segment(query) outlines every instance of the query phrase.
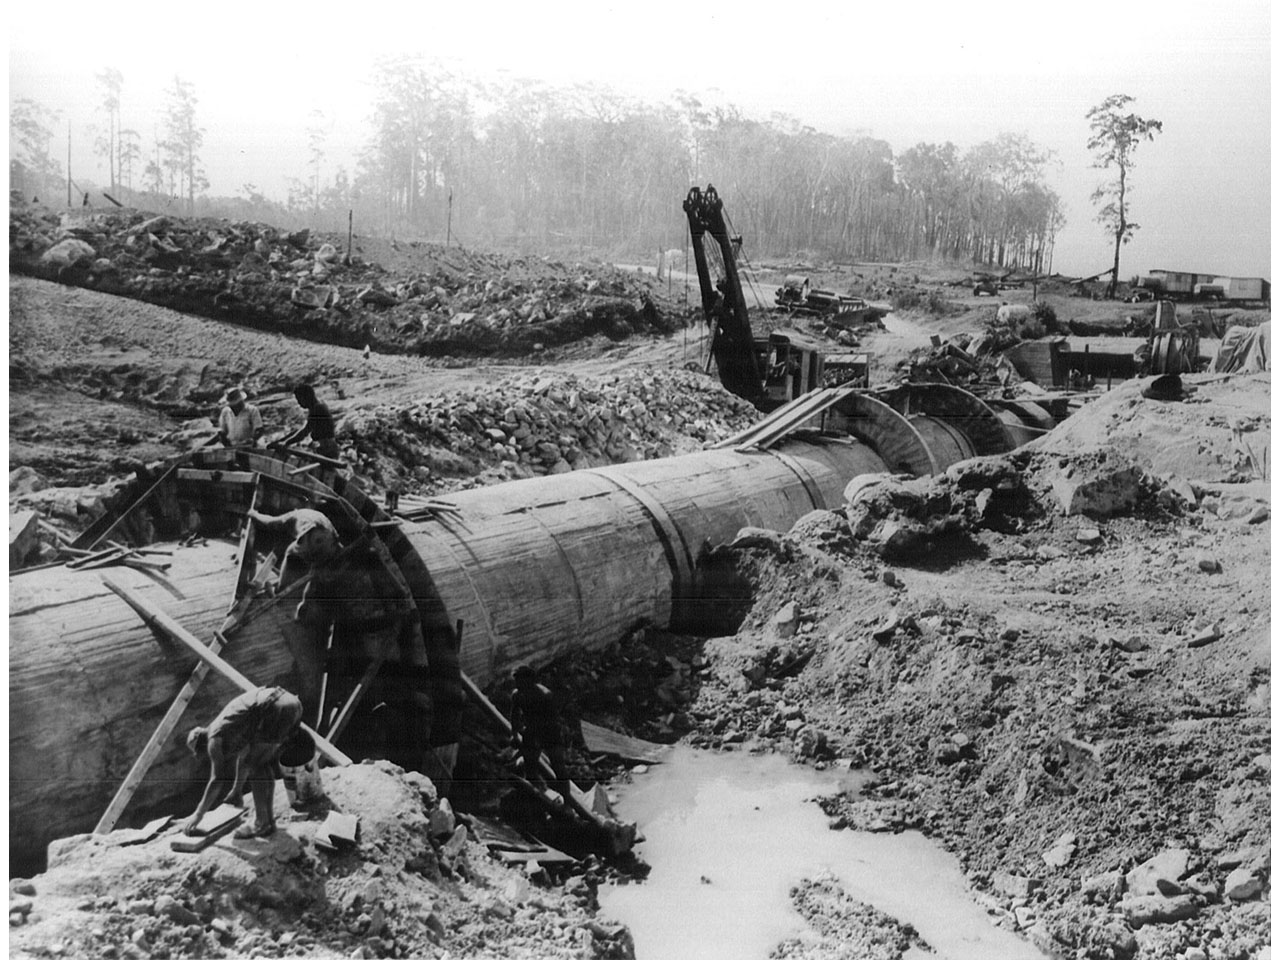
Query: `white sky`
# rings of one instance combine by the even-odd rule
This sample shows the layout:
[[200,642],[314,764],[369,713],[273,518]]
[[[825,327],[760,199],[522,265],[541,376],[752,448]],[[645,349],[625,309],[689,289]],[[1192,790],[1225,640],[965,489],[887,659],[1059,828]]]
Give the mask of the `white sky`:
[[323,110],[333,127],[327,148],[331,165],[344,158],[349,168],[366,132],[368,66],[376,56],[407,51],[447,59],[469,74],[507,73],[561,83],[589,81],[655,100],[681,89],[737,105],[762,120],[777,110],[832,134],[862,132],[888,141],[896,153],[920,142],[954,141],[962,150],[1005,131],[1025,134],[1057,154],[1048,180],[1063,197],[1069,223],[1060,235],[1054,269],[1091,274],[1110,266],[1110,247],[1088,199],[1101,174],[1090,168],[1085,111],[1112,93],[1129,93],[1139,114],[1165,121],[1164,133],[1139,149],[1130,214],[1142,227],[1122,255],[1122,276],[1156,267],[1270,277],[1271,175],[1270,9],[1266,0],[1142,3],[1088,0],[1058,6],[1001,0],[977,4],[924,2],[692,5],[660,0],[632,4],[545,2],[467,4],[225,2],[197,7],[143,0],[115,8],[74,0],[53,5],[24,4],[10,12],[9,102],[26,95],[60,111],[71,126],[74,169],[107,179],[88,150],[99,92],[92,75],[108,65],[124,73],[123,121],[149,140],[174,73],[195,85],[212,193],[235,194],[246,181],[283,200],[286,179],[305,174],[305,130],[312,110]]

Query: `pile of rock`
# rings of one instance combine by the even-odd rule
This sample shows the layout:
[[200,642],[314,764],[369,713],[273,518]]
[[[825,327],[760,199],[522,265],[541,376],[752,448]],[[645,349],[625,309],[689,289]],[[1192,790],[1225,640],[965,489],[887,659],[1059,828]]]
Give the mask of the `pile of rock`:
[[548,474],[689,452],[738,432],[757,419],[756,409],[704,375],[688,371],[637,370],[596,380],[569,375],[524,376],[460,394],[427,398],[404,408],[385,406],[349,414],[340,430],[354,448],[358,473],[376,482],[439,488],[439,479],[430,468],[468,478],[494,467],[506,478]]
[[672,324],[657,311],[641,276],[601,264],[589,266],[529,257],[514,259],[425,243],[411,243],[410,268],[395,274],[365,259],[359,246],[344,250],[345,238],[326,238],[306,230],[290,232],[253,222],[151,215],[132,210],[60,212],[42,207],[16,207],[11,210],[10,263],[16,271],[138,299],[183,311],[319,341],[392,352],[440,355],[521,353],[602,333],[617,339],[641,332],[670,332]]

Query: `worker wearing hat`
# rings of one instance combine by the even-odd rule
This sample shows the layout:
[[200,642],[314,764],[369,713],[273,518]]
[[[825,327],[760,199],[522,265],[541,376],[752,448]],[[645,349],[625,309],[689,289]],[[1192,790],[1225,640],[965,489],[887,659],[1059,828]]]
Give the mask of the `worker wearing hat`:
[[219,437],[224,446],[233,447],[255,447],[264,431],[264,423],[259,409],[254,405],[247,403],[247,395],[243,389],[235,388],[228,391],[224,399],[226,405],[220,411],[218,426]]

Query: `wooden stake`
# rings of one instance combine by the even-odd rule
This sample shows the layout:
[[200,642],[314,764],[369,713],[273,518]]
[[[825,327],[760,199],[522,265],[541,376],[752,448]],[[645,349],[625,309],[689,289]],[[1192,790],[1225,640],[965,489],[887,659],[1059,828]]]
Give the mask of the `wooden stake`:
[[[260,688],[216,654],[212,652],[193,635],[166,613],[120,584],[115,583],[110,577],[102,574],[103,583],[133,608],[148,626],[162,631],[171,638],[180,642],[220,674],[245,692],[252,692]],[[312,735],[321,754],[337,765],[349,765],[353,762],[345,754],[307,725],[302,724],[302,728]]]
[[357,685],[347,699],[333,724],[326,733],[333,739],[338,739],[353,715],[356,707],[362,699],[385,660],[395,639],[395,635],[388,632],[377,654],[370,662]]

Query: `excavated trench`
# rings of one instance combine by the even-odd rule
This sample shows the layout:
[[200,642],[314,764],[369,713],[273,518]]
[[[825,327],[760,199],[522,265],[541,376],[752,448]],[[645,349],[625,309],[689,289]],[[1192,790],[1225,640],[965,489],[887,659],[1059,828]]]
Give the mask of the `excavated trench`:
[[[461,731],[464,677],[482,688],[523,664],[543,665],[571,651],[603,649],[641,625],[722,635],[741,616],[747,589],[705,562],[716,545],[730,542],[744,527],[786,531],[801,515],[840,504],[849,480],[894,466],[928,474],[967,456],[1008,450],[1015,444],[995,413],[964,391],[933,386],[870,395],[843,388],[798,401],[715,450],[530,479],[452,494],[415,518],[394,521],[350,477],[310,458],[210,449],[174,461],[160,478],[140,478],[117,506],[74,544],[81,549],[167,545],[173,556],[168,584],[134,568],[110,573],[204,640],[223,624],[228,661],[256,685],[279,683],[297,691],[322,731],[345,715],[352,731],[344,743],[447,781]],[[128,607],[113,600],[92,569],[61,567],[11,584],[11,848],[18,857],[37,857],[52,838],[90,829],[192,667],[190,656],[158,641]],[[260,556],[242,514],[252,505],[270,514],[308,504],[328,511],[349,553],[342,574],[317,583],[310,611],[295,611],[293,598],[256,596],[248,585],[260,574]],[[163,805],[184,782],[181,743],[192,716],[211,715],[227,696],[226,684],[205,684],[138,798],[138,814]],[[62,712],[68,661],[76,663],[77,710]],[[242,601],[248,611],[233,632],[223,621]]]

